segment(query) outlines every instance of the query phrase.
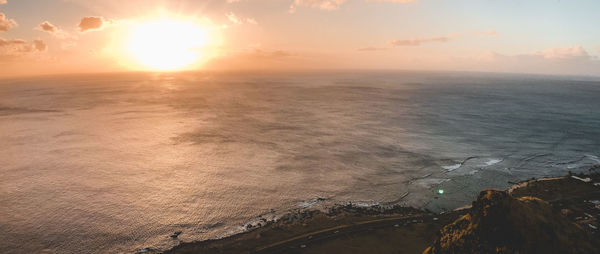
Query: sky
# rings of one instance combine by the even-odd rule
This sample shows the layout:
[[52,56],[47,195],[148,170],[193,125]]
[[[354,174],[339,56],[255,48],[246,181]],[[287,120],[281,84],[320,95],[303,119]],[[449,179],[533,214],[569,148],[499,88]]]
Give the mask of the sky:
[[332,70],[355,69],[471,71],[600,76],[600,1],[593,0],[315,0],[62,0],[0,0],[0,77],[52,74],[133,71],[223,70]]

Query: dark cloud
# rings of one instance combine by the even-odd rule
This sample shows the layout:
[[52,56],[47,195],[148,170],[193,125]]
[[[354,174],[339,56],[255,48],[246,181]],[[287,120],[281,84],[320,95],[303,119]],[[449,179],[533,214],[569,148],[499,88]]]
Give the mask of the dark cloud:
[[78,26],[81,32],[83,32],[91,30],[97,30],[102,29],[105,23],[105,21],[103,17],[83,17]]
[[16,26],[18,26],[17,25],[16,21],[12,19],[8,19],[4,13],[0,13],[0,31],[7,31]]

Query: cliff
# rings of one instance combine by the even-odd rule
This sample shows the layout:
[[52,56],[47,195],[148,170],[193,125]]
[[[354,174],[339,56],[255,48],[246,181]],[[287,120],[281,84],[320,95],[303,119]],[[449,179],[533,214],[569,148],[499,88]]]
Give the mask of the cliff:
[[473,202],[472,209],[465,215],[442,229],[439,234],[439,238],[435,240],[433,245],[422,252],[428,254],[453,253],[600,253],[599,245],[594,238],[579,225],[572,222],[558,212],[547,202],[534,197],[514,197],[504,191],[486,190],[481,192],[476,201]]

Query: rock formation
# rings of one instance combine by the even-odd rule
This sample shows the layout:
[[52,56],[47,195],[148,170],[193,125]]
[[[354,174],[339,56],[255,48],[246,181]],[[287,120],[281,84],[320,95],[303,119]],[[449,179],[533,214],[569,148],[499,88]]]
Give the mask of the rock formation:
[[431,247],[427,248],[424,252],[428,254],[451,253],[584,253],[600,253],[599,246],[591,236],[579,226],[570,221],[558,212],[553,210],[549,203],[534,197],[527,197],[515,198],[503,191],[487,190],[480,193],[479,197],[474,202],[470,212],[442,229],[438,238]]

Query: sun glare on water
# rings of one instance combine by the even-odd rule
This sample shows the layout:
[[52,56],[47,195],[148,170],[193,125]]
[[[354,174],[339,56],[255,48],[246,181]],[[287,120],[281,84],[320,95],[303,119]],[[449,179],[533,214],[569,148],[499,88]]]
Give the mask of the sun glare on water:
[[147,69],[162,71],[180,70],[197,62],[202,56],[201,48],[206,44],[206,31],[201,27],[191,22],[174,20],[158,20],[143,23],[135,27],[131,33],[128,47],[133,56],[136,61]]

